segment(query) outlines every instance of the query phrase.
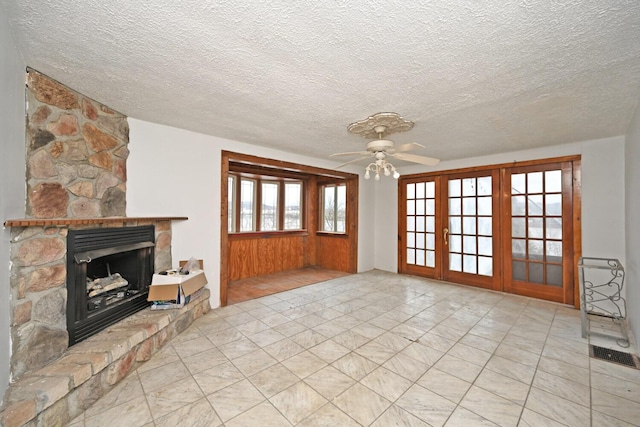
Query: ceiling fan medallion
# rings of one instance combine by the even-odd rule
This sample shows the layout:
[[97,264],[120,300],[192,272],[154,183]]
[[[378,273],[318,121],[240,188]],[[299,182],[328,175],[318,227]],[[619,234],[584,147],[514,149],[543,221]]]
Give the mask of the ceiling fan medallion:
[[348,131],[366,138],[373,138],[380,137],[380,128],[384,126],[384,135],[389,135],[393,133],[408,131],[413,128],[414,122],[402,118],[398,113],[390,112],[382,112],[373,115],[363,120],[352,123],[348,126]]
[[352,123],[348,127],[349,132],[368,138],[377,138],[368,143],[365,151],[334,153],[330,157],[345,156],[362,156],[337,166],[337,168],[371,157],[376,159],[365,167],[365,179],[370,179],[371,172],[375,174],[375,179],[379,181],[381,173],[387,176],[392,175],[397,179],[400,175],[396,168],[386,158],[393,157],[402,160],[432,166],[439,163],[439,159],[413,154],[405,154],[405,152],[418,148],[425,148],[424,146],[415,142],[401,145],[396,147],[394,142],[384,137],[393,133],[408,131],[413,128],[414,123],[401,117],[399,114],[391,112],[380,112],[360,121]]

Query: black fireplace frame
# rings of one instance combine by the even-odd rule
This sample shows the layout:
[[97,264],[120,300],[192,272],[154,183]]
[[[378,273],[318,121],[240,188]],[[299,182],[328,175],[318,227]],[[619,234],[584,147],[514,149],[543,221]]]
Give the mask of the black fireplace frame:
[[[144,226],[69,230],[67,238],[67,328],[69,336],[69,346],[73,345],[93,335],[111,325],[151,305],[147,300],[148,290],[154,270],[155,252],[155,225]],[[140,293],[105,309],[94,312],[88,310],[88,306],[86,289],[87,265],[93,259],[130,251],[134,251],[138,259],[137,285],[142,288]]]

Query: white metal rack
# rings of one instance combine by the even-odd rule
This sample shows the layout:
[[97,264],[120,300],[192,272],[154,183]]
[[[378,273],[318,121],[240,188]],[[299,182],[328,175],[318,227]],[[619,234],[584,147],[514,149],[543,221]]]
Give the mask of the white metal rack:
[[[628,347],[629,343],[625,320],[626,316],[626,302],[622,295],[625,274],[623,266],[618,259],[605,258],[581,257],[578,262],[579,278],[581,290],[581,315],[582,337],[585,338],[589,335],[599,335],[617,339],[618,346]],[[612,319],[614,323],[619,325],[623,338],[605,333],[590,331],[589,315],[604,317]]]

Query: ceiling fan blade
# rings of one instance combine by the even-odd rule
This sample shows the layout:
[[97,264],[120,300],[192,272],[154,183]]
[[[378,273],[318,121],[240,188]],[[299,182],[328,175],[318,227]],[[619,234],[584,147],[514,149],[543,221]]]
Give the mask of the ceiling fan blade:
[[410,143],[404,144],[398,146],[395,148],[395,152],[404,152],[412,150],[418,148],[426,148],[424,145],[414,142]]
[[334,167],[337,169],[350,164],[355,163],[364,159],[370,158],[372,156],[371,154],[366,156],[365,156],[354,159],[347,162],[339,165],[340,166]]
[[354,152],[344,152],[331,154],[329,157],[349,156],[356,155],[362,155],[369,154],[369,152],[367,151],[358,151]]
[[440,161],[439,159],[423,156],[413,154],[397,153],[396,154],[392,154],[392,156],[400,160],[404,160],[412,162],[429,166],[433,166],[437,165]]

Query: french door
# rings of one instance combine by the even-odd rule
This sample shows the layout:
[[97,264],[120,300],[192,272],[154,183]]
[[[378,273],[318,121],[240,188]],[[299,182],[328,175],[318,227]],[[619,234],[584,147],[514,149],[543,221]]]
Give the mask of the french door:
[[474,169],[405,176],[399,180],[399,272],[540,298],[570,304],[574,304],[574,259],[576,254],[574,228],[579,218],[573,203],[577,173],[579,157],[558,161],[531,162]]

